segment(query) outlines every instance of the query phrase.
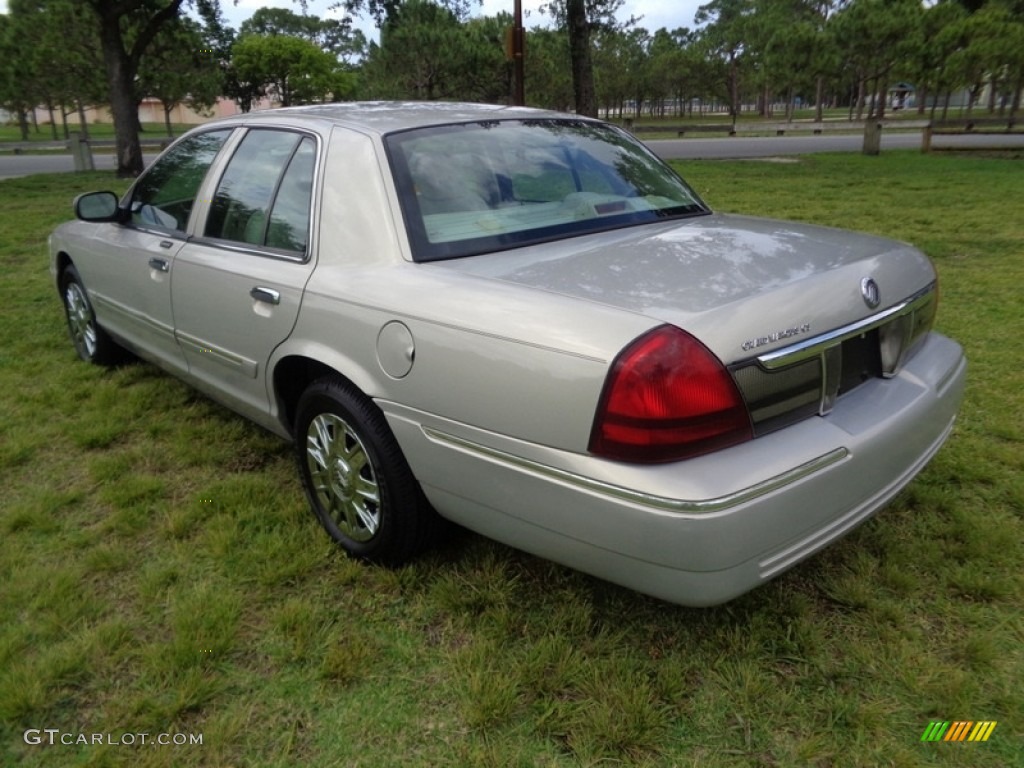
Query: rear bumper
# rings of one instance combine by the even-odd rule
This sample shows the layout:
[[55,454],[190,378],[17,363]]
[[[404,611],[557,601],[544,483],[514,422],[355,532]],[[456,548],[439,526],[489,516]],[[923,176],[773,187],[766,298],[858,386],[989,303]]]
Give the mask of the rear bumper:
[[657,466],[627,465],[536,446],[438,419],[389,403],[380,403],[428,497],[442,515],[499,541],[651,595],[685,605],[710,605],[726,601],[765,582],[845,534],[884,505],[918,473],[948,437],[963,394],[967,365],[959,345],[934,333],[894,379],[871,381],[841,399],[827,417],[816,417],[736,447],[684,462]]

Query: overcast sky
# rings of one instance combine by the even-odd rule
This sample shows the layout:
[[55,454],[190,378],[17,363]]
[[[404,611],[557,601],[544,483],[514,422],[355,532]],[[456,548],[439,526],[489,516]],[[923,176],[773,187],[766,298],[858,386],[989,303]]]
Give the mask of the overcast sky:
[[[626,0],[619,14],[623,21],[631,15],[644,17],[639,24],[651,32],[663,27],[670,30],[680,27],[694,28],[694,16],[699,6],[708,0]],[[268,6],[287,7],[299,12],[298,4],[292,0],[241,0],[236,4],[229,0],[223,0],[221,6],[230,25],[237,30],[241,22],[250,17],[257,8]],[[525,27],[546,26],[547,20],[537,10],[544,0],[522,0]],[[480,15],[494,15],[502,11],[513,12],[514,0],[485,0],[476,12]],[[332,15],[326,10],[333,0],[309,0],[309,13],[320,16]],[[365,18],[359,25],[368,35],[373,32],[373,23]],[[6,13],[8,4],[7,0],[0,0],[0,13]]]
[[[619,14],[622,20],[628,19],[630,15],[643,17],[639,24],[651,32],[663,27],[670,30],[680,27],[694,28],[694,16],[699,6],[709,0],[626,0]],[[292,0],[241,0],[235,5],[229,0],[224,0],[221,4],[226,18],[235,29],[258,8],[268,6],[289,7],[298,12],[298,5]],[[522,0],[525,27],[546,26],[548,19],[536,10],[545,0]],[[513,13],[514,0],[486,0],[473,12],[478,15],[495,15],[502,11]],[[309,13],[320,16],[334,15],[326,10],[332,4],[331,0],[310,0]],[[368,35],[374,30],[372,21],[364,18],[359,25]]]

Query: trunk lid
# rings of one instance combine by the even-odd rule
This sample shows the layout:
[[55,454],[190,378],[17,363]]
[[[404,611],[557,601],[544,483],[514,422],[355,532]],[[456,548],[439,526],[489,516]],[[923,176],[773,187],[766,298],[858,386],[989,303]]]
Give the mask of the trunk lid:
[[[681,327],[699,338],[727,364],[845,326],[888,308],[925,287],[935,278],[929,259],[911,246],[888,239],[818,226],[717,213],[677,222],[641,226],[435,264],[441,267],[608,305]],[[879,285],[880,303],[871,308],[862,294],[861,282],[870,277]]]

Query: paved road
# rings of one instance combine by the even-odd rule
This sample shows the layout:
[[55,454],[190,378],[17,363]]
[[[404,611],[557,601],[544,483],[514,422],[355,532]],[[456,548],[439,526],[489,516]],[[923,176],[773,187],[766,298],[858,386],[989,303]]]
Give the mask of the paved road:
[[[823,134],[817,135],[770,137],[732,137],[701,139],[650,140],[646,143],[660,156],[667,159],[700,159],[749,158],[806,154],[818,152],[842,152],[861,151],[862,135],[846,135]],[[10,178],[34,174],[73,171],[73,162],[70,154],[56,153],[50,155],[0,155],[0,178]],[[1001,136],[997,134],[962,136],[938,136],[933,138],[933,147],[937,149],[952,147],[999,147],[1010,146],[1024,148],[1024,135]],[[887,134],[882,137],[882,149],[920,149],[920,132]],[[115,166],[113,154],[96,154],[95,159],[97,169],[113,170]],[[154,159],[156,153],[146,153],[145,158],[147,164]]]
[[[50,154],[30,155],[6,155],[0,156],[0,179],[17,177],[40,173],[70,172],[74,170],[72,154],[61,152],[55,152]],[[116,166],[114,154],[94,154],[94,160],[97,170],[114,170]],[[156,157],[156,153],[144,153],[144,160],[148,164]]]

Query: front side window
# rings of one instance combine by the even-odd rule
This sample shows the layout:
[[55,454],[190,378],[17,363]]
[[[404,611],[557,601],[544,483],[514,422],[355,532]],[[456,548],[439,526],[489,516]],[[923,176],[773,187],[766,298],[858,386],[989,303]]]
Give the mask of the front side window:
[[465,256],[664,219],[707,213],[708,209],[678,175],[627,134],[610,126],[579,120],[544,120],[492,121],[434,127],[392,134],[385,139],[415,260],[424,261]]
[[228,164],[215,193],[206,225],[205,236],[254,246],[305,254],[307,246],[312,189],[316,152],[314,139],[291,131],[254,129],[247,134]]
[[230,134],[230,128],[198,134],[185,138],[158,159],[133,187],[131,194],[130,207],[132,223],[138,227],[182,234],[186,229],[198,190],[215,157]]

